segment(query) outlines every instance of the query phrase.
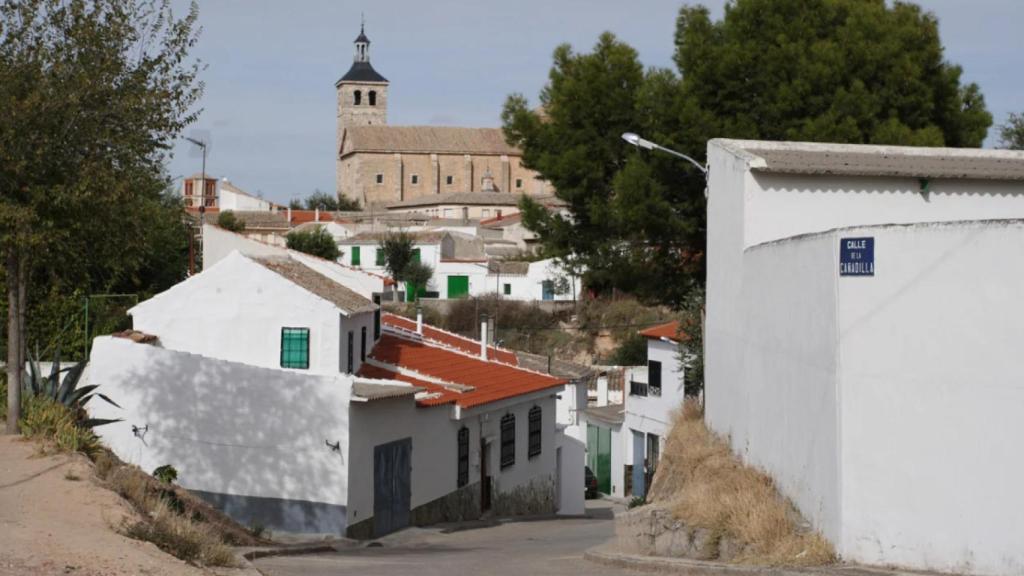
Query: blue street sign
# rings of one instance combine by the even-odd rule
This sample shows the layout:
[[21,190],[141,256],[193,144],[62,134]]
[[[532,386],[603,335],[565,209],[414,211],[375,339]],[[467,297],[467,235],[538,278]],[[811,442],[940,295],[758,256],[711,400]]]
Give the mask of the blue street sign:
[[874,237],[862,237],[860,238],[840,238],[840,276],[874,276]]

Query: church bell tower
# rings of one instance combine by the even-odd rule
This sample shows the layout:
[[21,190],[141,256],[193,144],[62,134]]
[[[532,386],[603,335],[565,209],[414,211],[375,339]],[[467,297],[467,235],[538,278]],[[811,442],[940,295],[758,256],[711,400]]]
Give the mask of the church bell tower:
[[337,96],[337,107],[338,137],[339,153],[343,134],[345,129],[352,126],[387,125],[387,100],[388,80],[375,71],[371,64],[369,55],[370,41],[365,34],[364,26],[361,26],[360,34],[354,42],[355,48],[354,61],[347,73],[336,82]]

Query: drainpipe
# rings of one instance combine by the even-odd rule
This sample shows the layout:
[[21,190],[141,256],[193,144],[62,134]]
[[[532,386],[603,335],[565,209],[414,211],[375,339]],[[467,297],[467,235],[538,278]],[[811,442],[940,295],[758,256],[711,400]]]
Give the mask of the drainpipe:
[[487,361],[487,345],[488,323],[487,314],[481,314],[480,339],[480,358]]
[[416,333],[422,336],[423,332],[423,322],[422,307],[418,303],[416,310]]

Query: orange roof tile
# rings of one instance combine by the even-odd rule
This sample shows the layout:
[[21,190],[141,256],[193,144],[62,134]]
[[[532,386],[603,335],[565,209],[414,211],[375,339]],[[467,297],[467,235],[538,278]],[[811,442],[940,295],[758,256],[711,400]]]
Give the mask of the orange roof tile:
[[[429,325],[423,324],[423,338],[461,351],[469,354],[478,355],[480,351],[480,341],[468,338]],[[381,320],[382,325],[393,327],[412,332],[416,331],[416,321],[414,320],[392,314],[383,314]],[[514,366],[518,364],[518,358],[514,352],[493,346],[489,346],[488,350],[490,359]]]
[[679,328],[680,324],[679,321],[673,321],[668,323],[656,326],[640,331],[640,335],[649,338],[658,339],[665,338],[678,343],[679,342],[687,341],[691,338],[684,333],[680,332]]
[[[441,397],[421,400],[421,405],[432,405],[454,402],[463,407],[467,408],[564,385],[565,380],[492,361],[483,360],[430,343],[409,339],[385,333],[374,347],[370,357],[377,362],[406,369],[435,379],[474,388],[467,391],[451,390],[419,379],[398,374],[394,371],[364,365],[359,374],[367,377],[390,377],[420,386],[432,392],[441,392]],[[393,374],[384,376],[382,370]]]

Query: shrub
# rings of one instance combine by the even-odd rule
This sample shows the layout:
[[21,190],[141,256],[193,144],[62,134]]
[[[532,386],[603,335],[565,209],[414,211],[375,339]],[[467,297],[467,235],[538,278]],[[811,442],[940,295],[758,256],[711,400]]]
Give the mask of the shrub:
[[609,330],[613,338],[620,342],[641,330],[657,323],[670,320],[672,315],[663,308],[646,306],[632,298],[623,298],[615,300],[604,299],[588,301],[579,311],[579,328],[595,336],[604,329]]
[[620,366],[634,366],[645,365],[647,361],[647,339],[636,333],[628,336],[622,340],[610,358],[612,364]]
[[220,213],[217,220],[217,225],[226,230],[234,232],[240,232],[245,230],[246,226],[245,222],[237,218],[233,211],[228,210]]
[[308,230],[298,230],[287,233],[286,242],[288,248],[332,261],[337,260],[341,255],[333,236],[322,226],[316,226]]
[[22,417],[19,423],[24,437],[37,438],[51,443],[61,452],[81,452],[90,456],[96,454],[100,448],[99,440],[90,428],[80,426],[78,417],[74,411],[48,397],[31,395],[23,398]]
[[646,500],[644,496],[635,496],[627,503],[627,508],[632,509],[646,504]]
[[176,481],[178,474],[176,470],[172,465],[167,464],[158,467],[154,470],[152,475],[158,480],[166,484],[172,484]]
[[461,299],[451,303],[444,321],[446,329],[466,335],[474,335],[479,331],[480,315],[485,313],[495,319],[498,332],[503,335],[521,333],[532,333],[558,327],[558,319],[555,315],[544,310],[534,304],[524,302],[500,299],[493,295]]

